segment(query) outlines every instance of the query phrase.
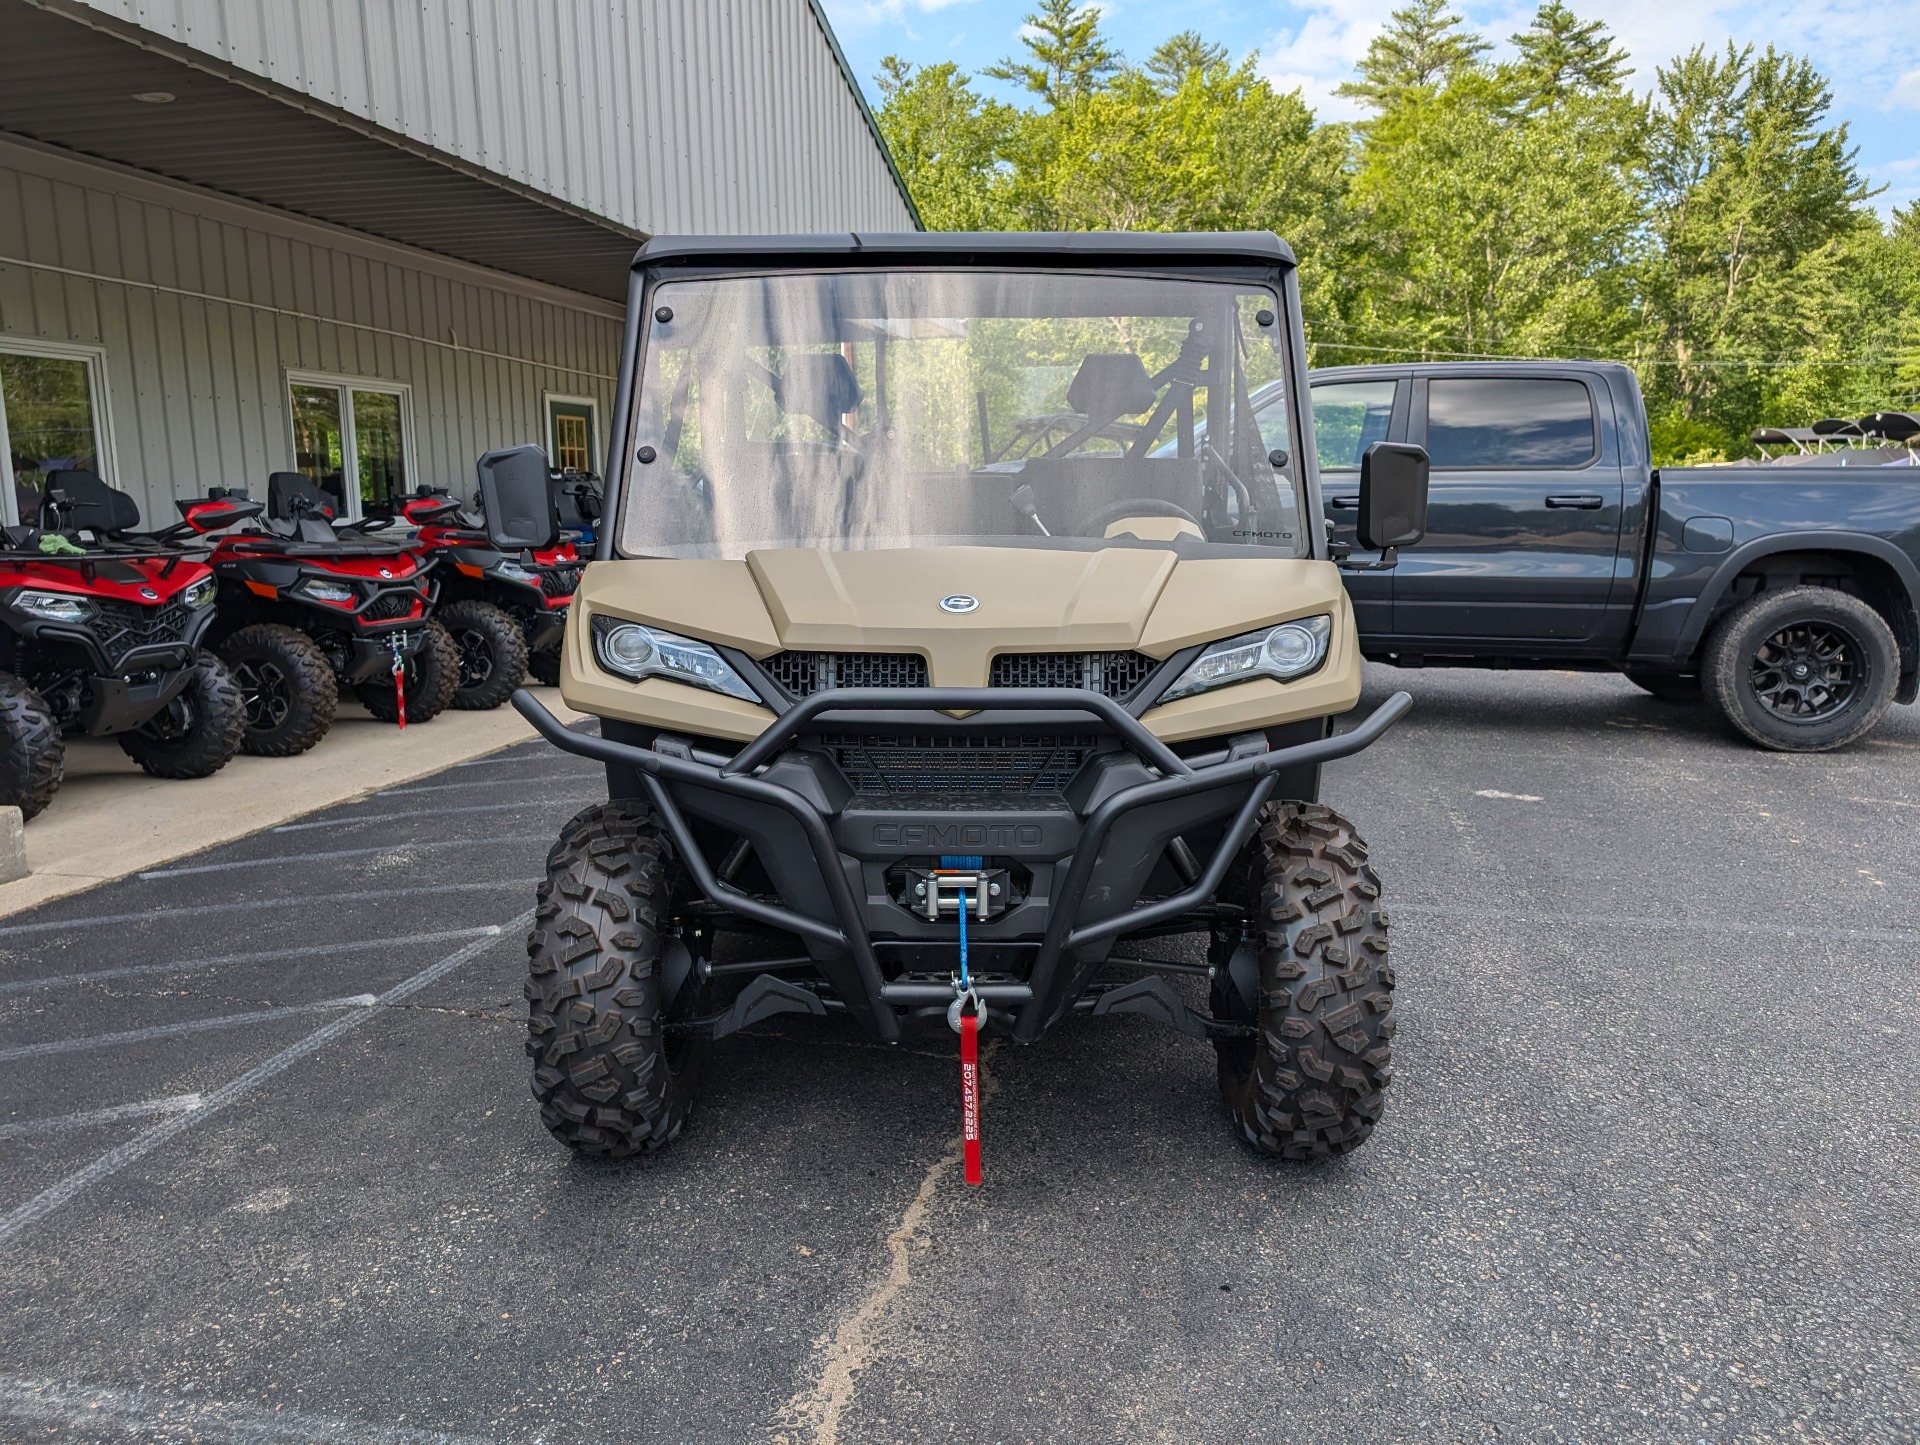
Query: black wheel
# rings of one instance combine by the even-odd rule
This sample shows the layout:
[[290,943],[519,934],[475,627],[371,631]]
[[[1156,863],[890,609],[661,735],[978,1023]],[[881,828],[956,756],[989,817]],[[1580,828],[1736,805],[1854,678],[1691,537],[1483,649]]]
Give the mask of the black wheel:
[[1702,673],[1707,695],[1740,733],[1764,748],[1788,751],[1825,751],[1852,743],[1875,727],[1892,704],[1901,668],[1897,644],[1885,620],[1863,600],[1827,587],[1803,586],[1758,595],[1738,605],[1715,625],[1704,648]]
[[59,726],[42,697],[19,678],[0,672],[0,804],[19,807],[25,820],[43,811],[64,779],[64,743]]
[[458,683],[451,706],[460,710],[489,710],[500,706],[525,682],[528,666],[528,651],[523,631],[512,615],[494,604],[476,600],[463,600],[439,609],[435,616],[452,638],[458,653]]
[[[414,652],[406,656],[404,664],[406,718],[409,723],[425,723],[445,710],[452,702],[458,681],[459,658],[453,640],[437,620],[426,625],[424,643]],[[393,723],[399,721],[399,704],[391,677],[372,683],[356,684],[354,695],[377,720]]]
[[1678,703],[1699,703],[1703,697],[1702,684],[1699,675],[1636,669],[1626,669],[1625,675],[1629,681],[1659,700]]
[[560,651],[556,648],[529,652],[527,673],[530,678],[544,685],[557,686],[560,679]]
[[565,826],[548,859],[529,942],[528,1051],[534,1062],[532,1089],[549,1132],[576,1151],[615,1158],[660,1148],[678,1136],[693,1102],[709,1041],[669,1031],[669,1019],[687,1016],[698,1000],[684,948],[668,935],[675,902],[684,885],[645,803],[619,800],[586,809]]
[[1261,1152],[1296,1161],[1346,1154],[1365,1141],[1383,1113],[1390,1068],[1393,975],[1387,958],[1387,922],[1365,844],[1349,822],[1320,805],[1288,803],[1270,806],[1245,857],[1241,900],[1252,905],[1256,928],[1244,944],[1231,933],[1214,939],[1212,1002],[1215,1018],[1255,1026],[1257,1034],[1216,1041],[1221,1090],[1234,1123],[1243,1137]]
[[139,729],[117,735],[122,750],[152,776],[178,779],[202,778],[217,772],[239,751],[246,722],[245,704],[239,687],[223,662],[210,652],[196,652],[186,689]]
[[251,755],[285,757],[301,754],[315,746],[331,727],[337,706],[338,684],[327,658],[314,641],[295,629],[280,624],[257,623],[238,630],[218,649],[241,691],[246,718],[241,748]]

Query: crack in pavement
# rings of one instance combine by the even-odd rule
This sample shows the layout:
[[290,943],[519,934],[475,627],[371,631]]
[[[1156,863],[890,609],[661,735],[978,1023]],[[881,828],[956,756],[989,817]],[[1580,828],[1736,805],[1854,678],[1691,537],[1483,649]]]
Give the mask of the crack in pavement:
[[[824,1356],[812,1384],[791,1396],[778,1414],[786,1428],[774,1436],[775,1445],[839,1445],[841,1425],[856,1392],[856,1373],[874,1359],[891,1335],[885,1317],[912,1281],[911,1250],[931,1243],[923,1228],[939,1183],[962,1161],[963,1140],[957,1133],[939,1158],[929,1168],[896,1227],[887,1236],[888,1266],[884,1275],[870,1287],[855,1309],[829,1334],[816,1339],[816,1351]],[[999,1089],[992,1067],[1001,1043],[996,1038],[981,1052],[981,1108]]]

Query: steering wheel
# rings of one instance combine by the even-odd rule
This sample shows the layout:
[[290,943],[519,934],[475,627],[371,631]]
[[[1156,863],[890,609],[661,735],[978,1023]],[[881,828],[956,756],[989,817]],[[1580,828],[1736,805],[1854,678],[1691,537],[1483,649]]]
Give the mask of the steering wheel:
[[1155,517],[1184,520],[1204,532],[1199,519],[1178,505],[1155,498],[1137,498],[1122,500],[1102,507],[1082,517],[1071,529],[1072,535],[1087,537],[1103,537],[1108,527],[1122,519],[1140,517]]

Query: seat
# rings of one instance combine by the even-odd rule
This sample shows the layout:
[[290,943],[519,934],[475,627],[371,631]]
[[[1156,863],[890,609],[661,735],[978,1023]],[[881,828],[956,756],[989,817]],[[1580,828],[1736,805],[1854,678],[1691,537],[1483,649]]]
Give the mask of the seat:
[[130,495],[109,486],[96,474],[90,471],[61,469],[47,474],[47,491],[64,493],[68,503],[63,525],[73,529],[88,530],[104,535],[124,533],[137,528],[140,521],[139,508]]

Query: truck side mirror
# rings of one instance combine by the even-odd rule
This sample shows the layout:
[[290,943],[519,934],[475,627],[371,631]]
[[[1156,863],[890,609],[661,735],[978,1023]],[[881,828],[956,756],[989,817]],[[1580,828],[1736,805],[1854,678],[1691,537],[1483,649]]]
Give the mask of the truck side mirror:
[[1430,461],[1425,448],[1408,443],[1376,442],[1367,447],[1361,458],[1356,536],[1362,548],[1384,552],[1417,544],[1426,535]]
[[549,478],[547,458],[542,448],[529,445],[486,453],[479,461],[477,467],[488,538],[497,549],[508,552],[543,549],[556,544],[559,530],[557,512]]

